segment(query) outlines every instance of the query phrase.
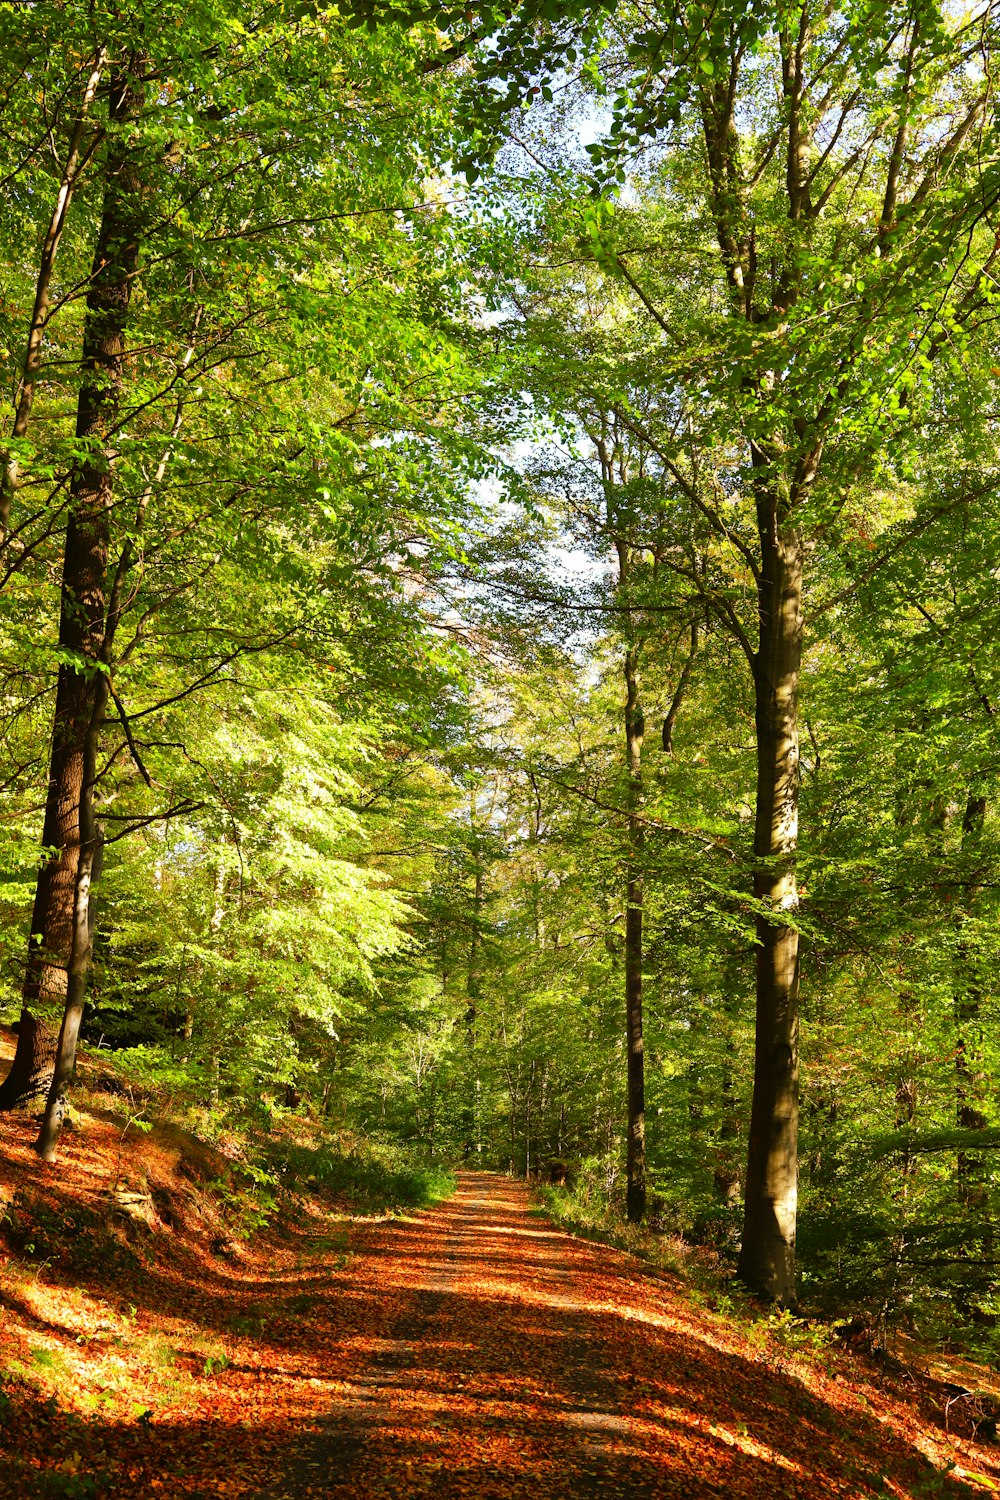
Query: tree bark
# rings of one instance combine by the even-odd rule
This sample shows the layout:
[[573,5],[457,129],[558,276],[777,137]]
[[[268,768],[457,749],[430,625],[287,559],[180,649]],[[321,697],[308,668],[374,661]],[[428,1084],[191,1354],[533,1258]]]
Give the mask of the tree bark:
[[114,455],[108,439],[120,411],[125,355],[125,332],[137,263],[141,221],[142,185],[129,125],[136,119],[142,103],[137,57],[128,66],[117,70],[110,79],[109,115],[113,126],[105,166],[104,201],[85,316],[82,352],[83,382],[78,399],[76,433],[80,453],[71,482],[71,500],[64,550],[59,644],[72,658],[61,665],[58,680],[43,841],[54,852],[39,871],[24,991],[25,1007],[40,998],[49,1005],[61,999],[64,1011],[38,1151],[52,1161],[64,1113],[66,1090],[73,1071],[91,956],[91,896],[99,865],[101,839],[93,808],[99,743],[109,689],[107,571],[110,537]]
[[484,889],[482,868],[477,854],[467,977],[467,1006],[464,1023],[466,1052],[468,1067],[467,1094],[463,1115],[463,1159],[467,1161],[474,1154],[481,1157],[481,1141],[479,1135],[479,1081],[476,1056],[478,1010],[480,995],[480,938]]
[[[643,949],[643,826],[638,817],[629,817],[626,888],[625,995],[627,1048],[627,1175],[626,1210],[629,1223],[641,1223],[646,1213],[646,1180],[642,971]],[[641,755],[644,732],[644,721],[640,701],[640,682],[637,647],[629,644],[625,657],[624,671],[626,686],[625,729],[629,811],[635,814],[641,795]]]
[[795,868],[798,816],[798,696],[802,641],[802,542],[777,488],[766,481],[758,487],[757,508],[762,564],[758,583],[759,645],[753,662],[757,756],[754,893],[760,907],[756,920],[756,1033],[753,1094],[747,1160],[743,1238],[739,1261],[739,1277],[754,1293],[785,1306],[794,1303],[797,1190],[799,935],[793,923],[798,904]]
[[[956,1072],[956,1123],[961,1129],[984,1130],[989,1123],[983,1110],[985,1078],[982,1065],[980,1020],[982,993],[978,981],[969,974],[970,956],[968,941],[962,940],[958,948],[959,972],[955,998],[956,1040],[955,1062]],[[956,1172],[959,1197],[965,1207],[983,1209],[987,1195],[984,1188],[982,1157],[964,1150],[957,1153]],[[963,817],[962,854],[968,858],[973,858],[984,827],[987,805],[986,797],[969,792]],[[965,888],[964,917],[972,914],[981,881],[977,878],[968,881]]]
[[0,1111],[7,1111],[31,1102],[47,1093],[51,1082],[56,1034],[26,1008],[22,1007],[18,1027],[15,1054],[7,1074],[0,1087]]
[[54,1161],[66,1109],[68,1090],[75,1068],[77,1042],[82,1020],[91,961],[95,913],[94,890],[99,879],[103,850],[103,830],[94,814],[94,792],[99,744],[107,700],[107,677],[99,680],[85,748],[80,810],[80,849],[74,898],[72,945],[68,972],[65,1008],[56,1046],[54,1068],[36,1148],[43,1161]]
[[690,626],[690,650],[682,670],[662,728],[662,749],[669,755],[673,755],[673,733],[684,699],[698,650],[699,640],[699,625],[696,620]]

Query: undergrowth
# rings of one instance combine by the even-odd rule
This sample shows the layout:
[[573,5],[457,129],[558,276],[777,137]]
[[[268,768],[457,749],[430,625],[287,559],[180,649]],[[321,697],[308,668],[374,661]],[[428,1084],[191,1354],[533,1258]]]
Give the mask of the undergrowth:
[[689,1245],[677,1234],[642,1225],[630,1224],[622,1218],[615,1205],[585,1182],[573,1188],[541,1186],[536,1190],[540,1206],[552,1221],[579,1236],[618,1248],[665,1272],[684,1283],[688,1300],[696,1308],[721,1315],[730,1326],[737,1325],[761,1359],[793,1354],[824,1358],[837,1342],[839,1323],[816,1321],[779,1309],[763,1307],[725,1273],[721,1258],[702,1247]]
[[345,1199],[360,1212],[379,1212],[393,1209],[423,1207],[449,1196],[455,1189],[455,1176],[440,1163],[429,1163],[402,1146],[377,1142],[336,1140],[305,1144],[287,1138],[267,1143],[268,1164],[278,1182],[288,1189],[314,1188]]
[[699,1274],[704,1274],[704,1261],[677,1235],[656,1231],[645,1225],[632,1225],[621,1218],[614,1205],[584,1186],[571,1189],[545,1185],[535,1189],[540,1205],[551,1220],[577,1235],[627,1251],[660,1268],[693,1283]]

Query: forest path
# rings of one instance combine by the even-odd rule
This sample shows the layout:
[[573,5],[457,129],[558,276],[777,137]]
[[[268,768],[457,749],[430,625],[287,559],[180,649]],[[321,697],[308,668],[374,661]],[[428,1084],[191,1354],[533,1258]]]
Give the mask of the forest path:
[[532,1211],[528,1188],[507,1178],[465,1172],[451,1200],[414,1218],[362,1230],[340,1304],[329,1307],[329,1366],[324,1385],[329,1406],[309,1434],[282,1433],[292,1452],[280,1483],[267,1489],[268,1500],[308,1497],[524,1497],[795,1496],[954,1496],[984,1493],[943,1472],[942,1455],[908,1408],[802,1358],[780,1356],[763,1341],[752,1347],[719,1317],[695,1308],[630,1256],[567,1236]]

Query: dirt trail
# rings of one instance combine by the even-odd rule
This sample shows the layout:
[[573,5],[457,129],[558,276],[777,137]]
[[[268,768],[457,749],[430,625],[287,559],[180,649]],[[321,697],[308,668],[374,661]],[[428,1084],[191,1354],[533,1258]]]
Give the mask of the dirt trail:
[[953,1496],[985,1493],[961,1482],[962,1464],[946,1475],[943,1453],[914,1426],[912,1410],[807,1362],[741,1346],[723,1319],[692,1310],[664,1281],[645,1274],[633,1258],[571,1238],[531,1212],[528,1190],[521,1184],[486,1174],[463,1174],[454,1199],[415,1220],[364,1232],[348,1284],[352,1305],[330,1310],[329,1373],[344,1372],[328,1384],[329,1406],[315,1433],[298,1443],[280,1484],[267,1489],[267,1500],[305,1497],[456,1497],[727,1496]]

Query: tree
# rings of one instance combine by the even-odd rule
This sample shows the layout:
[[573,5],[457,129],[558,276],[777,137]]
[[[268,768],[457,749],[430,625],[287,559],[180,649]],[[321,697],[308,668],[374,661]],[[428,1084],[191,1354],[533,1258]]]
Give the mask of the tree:
[[[979,138],[989,127],[986,79],[965,66],[968,48],[992,45],[988,14],[952,23],[927,5],[830,13],[805,3],[772,11],[693,6],[671,9],[634,28],[624,11],[609,23],[605,78],[618,88],[610,134],[591,148],[600,182],[627,178],[638,188],[644,151],[666,190],[656,206],[580,205],[592,254],[607,276],[631,290],[637,317],[650,318],[661,340],[640,407],[624,392],[615,414],[657,457],[701,527],[698,543],[732,550],[752,591],[753,613],[744,613],[690,558],[667,563],[741,646],[754,687],[757,754],[753,891],[756,913],[757,1042],[740,1273],[753,1289],[784,1304],[794,1299],[798,1105],[799,921],[795,861],[799,835],[799,698],[809,552],[839,526],[845,503],[875,462],[900,472],[929,399],[929,373],[988,307],[995,247],[984,227],[999,190],[991,168],[980,170]],[[522,50],[521,72],[545,61]]]
[[[89,204],[80,189],[82,112],[58,116],[68,135],[60,205],[89,209],[93,230],[92,265],[74,286],[71,266],[48,313],[39,307],[52,293],[53,230],[46,228],[22,387],[34,403],[55,401],[63,372],[38,363],[37,323],[69,318],[84,295],[77,430],[70,438],[55,420],[47,446],[29,454],[19,402],[5,470],[14,507],[9,576],[19,580],[40,561],[65,524],[57,702],[45,827],[17,1057],[1,1098],[9,1106],[40,1087],[46,1013],[66,995],[61,1040],[40,1147],[51,1158],[73,1058],[90,958],[91,898],[103,833],[95,799],[123,749],[143,780],[150,780],[120,688],[150,634],[150,622],[205,574],[206,549],[249,519],[248,496],[278,490],[314,506],[300,521],[311,528],[324,503],[322,446],[335,447],[320,425],[327,420],[346,429],[340,456],[371,440],[382,416],[405,405],[383,389],[395,381],[393,362],[413,356],[429,376],[433,341],[409,333],[389,352],[406,319],[388,317],[367,350],[338,342],[341,309],[326,317],[346,238],[370,265],[416,263],[416,234],[398,219],[395,240],[376,242],[363,218],[403,212],[415,199],[421,131],[436,116],[438,84],[424,85],[418,71],[406,120],[384,108],[394,72],[381,63],[396,47],[418,58],[421,38],[364,41],[339,25],[340,51],[332,55],[325,16],[291,20],[265,6],[252,28],[227,4],[205,4],[178,13],[179,27],[144,37],[141,17],[111,11],[54,13],[47,18],[49,46],[69,57],[68,97],[78,86],[77,48],[106,68],[85,90],[93,130]],[[434,397],[425,387],[407,417],[426,434],[408,449],[398,435],[371,467],[404,490],[427,453]],[[279,398],[310,356],[325,367],[327,397],[337,386],[357,389],[294,411]],[[199,664],[180,697],[214,683],[240,655],[273,646],[293,633],[285,625],[270,642],[246,639]],[[357,144],[355,96],[379,125],[368,144],[362,171],[349,159]],[[148,601],[149,556],[161,566],[179,536],[181,577],[158,578]],[[101,765],[102,728],[110,698],[124,743]],[[15,173],[30,181],[48,136],[44,130]],[[128,616],[137,633],[122,649],[114,641]],[[311,338],[303,341],[296,321],[311,312]],[[29,507],[55,473],[55,493]],[[259,391],[274,393],[262,425]],[[22,63],[27,43],[10,53],[13,67]],[[252,387],[268,363],[275,377]],[[361,216],[353,237],[340,227]]]

